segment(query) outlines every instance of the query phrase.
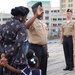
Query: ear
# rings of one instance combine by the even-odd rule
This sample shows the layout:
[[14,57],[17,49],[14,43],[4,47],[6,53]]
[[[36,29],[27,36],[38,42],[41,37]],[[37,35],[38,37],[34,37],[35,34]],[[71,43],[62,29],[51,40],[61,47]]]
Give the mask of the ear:
[[33,13],[36,13],[37,12],[37,8],[33,8],[35,9],[32,9]]

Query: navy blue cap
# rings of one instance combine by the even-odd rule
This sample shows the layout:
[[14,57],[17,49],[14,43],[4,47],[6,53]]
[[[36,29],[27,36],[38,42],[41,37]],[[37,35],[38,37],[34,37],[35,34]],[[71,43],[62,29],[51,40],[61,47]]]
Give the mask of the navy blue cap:
[[34,9],[38,7],[40,5],[42,8],[42,2],[38,2],[36,3],[30,8]]
[[71,12],[72,14],[72,10],[71,9],[67,9],[67,12]]

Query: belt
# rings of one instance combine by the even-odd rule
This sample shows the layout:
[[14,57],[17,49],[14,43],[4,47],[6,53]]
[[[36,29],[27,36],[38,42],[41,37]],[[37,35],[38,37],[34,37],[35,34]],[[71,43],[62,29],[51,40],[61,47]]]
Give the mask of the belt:
[[72,35],[64,35],[64,37],[72,37]]
[[31,45],[35,45],[43,47],[45,47],[46,44],[42,45],[36,44],[28,43]]

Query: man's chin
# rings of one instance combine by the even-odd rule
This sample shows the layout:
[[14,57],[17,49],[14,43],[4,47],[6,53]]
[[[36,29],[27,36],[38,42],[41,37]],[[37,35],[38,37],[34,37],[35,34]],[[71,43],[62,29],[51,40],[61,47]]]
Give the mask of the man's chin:
[[41,20],[42,20],[42,16],[41,16],[39,17],[37,18]]

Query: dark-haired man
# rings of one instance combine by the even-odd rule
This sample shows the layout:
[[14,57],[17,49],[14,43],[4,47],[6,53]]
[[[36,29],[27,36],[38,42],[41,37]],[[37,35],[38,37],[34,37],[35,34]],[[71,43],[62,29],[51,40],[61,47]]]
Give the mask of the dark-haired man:
[[46,75],[47,67],[47,25],[43,22],[41,20],[42,15],[43,17],[43,12],[42,3],[40,2],[35,3],[32,7],[32,10],[34,14],[34,15],[30,20],[26,22],[26,26],[28,30],[29,40],[29,49],[35,50],[34,51],[39,60],[39,67],[42,71],[43,75]]

